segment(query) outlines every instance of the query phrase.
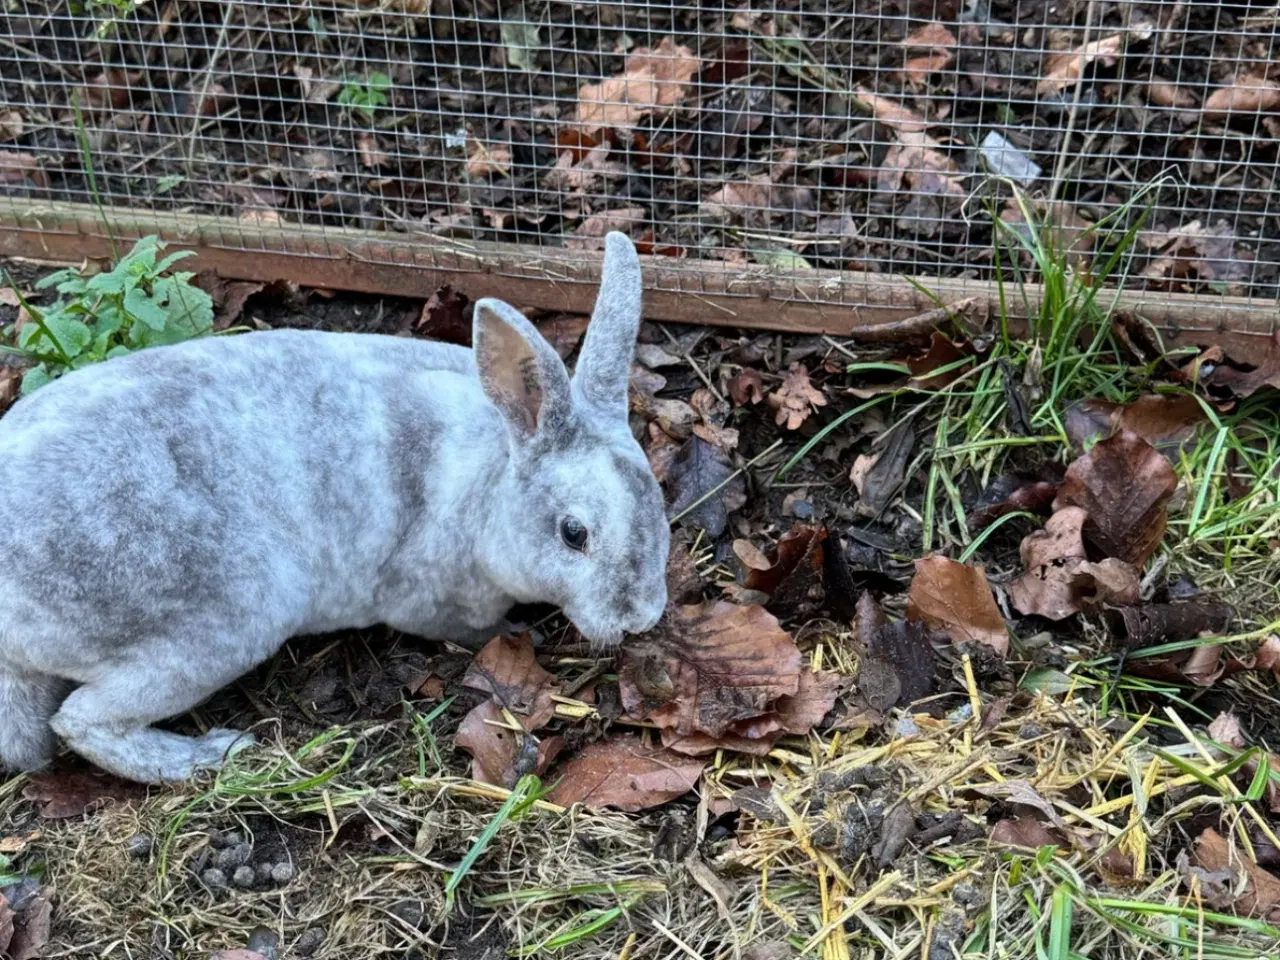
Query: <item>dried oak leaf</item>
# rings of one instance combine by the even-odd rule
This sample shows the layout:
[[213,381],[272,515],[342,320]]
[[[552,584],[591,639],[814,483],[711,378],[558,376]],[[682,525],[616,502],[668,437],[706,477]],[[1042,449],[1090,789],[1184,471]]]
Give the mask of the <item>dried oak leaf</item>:
[[38,157],[34,154],[5,150],[0,152],[0,183],[19,183],[28,179],[42,187],[47,187],[49,183],[48,175],[40,165]]
[[1064,420],[1067,435],[1075,449],[1083,449],[1087,442],[1099,436],[1107,436],[1117,430],[1126,430],[1145,440],[1170,459],[1176,459],[1178,450],[1192,440],[1197,432],[1208,420],[1199,401],[1192,395],[1146,394],[1128,405],[1095,399],[1085,400],[1068,408]]
[[455,745],[471,754],[473,759],[472,778],[480,782],[511,788],[526,774],[542,774],[562,744],[560,736],[540,740],[528,733],[511,729],[503,718],[501,706],[493,700],[485,700],[472,709],[462,721],[455,736]]
[[46,819],[59,819],[83,816],[108,803],[126,803],[143,796],[143,787],[97,772],[60,774],[40,773],[30,775],[23,791],[24,798],[41,803],[40,816]]
[[972,510],[967,514],[967,522],[971,530],[982,530],[1000,517],[1015,512],[1041,513],[1047,511],[1056,496],[1061,481],[1059,474],[1046,470],[1026,473],[1010,473],[997,478],[980,495]]
[[769,594],[775,601],[784,604],[799,602],[806,599],[818,600],[822,598],[824,558],[823,547],[827,534],[825,527],[797,523],[781,537],[768,556],[764,556],[765,566],[747,564],[750,569],[744,581],[745,588]]
[[921,620],[936,629],[945,630],[956,643],[974,642],[988,645],[1002,656],[1007,653],[1009,642],[1008,630],[997,606],[983,568],[958,562],[942,556],[930,556],[915,561],[916,571],[908,592],[907,615],[910,620]]
[[587,329],[589,318],[578,314],[556,314],[538,321],[535,325],[540,333],[553,347],[562,360],[567,359],[577,347]]
[[[0,954],[8,960],[38,960],[45,956],[45,949],[51,936],[52,902],[52,887],[38,887],[8,903],[4,895],[0,895]],[[3,938],[6,926],[10,927],[6,944]],[[6,909],[9,914],[7,923],[5,916]]]
[[[1219,219],[1212,228],[1196,220],[1165,234],[1140,234],[1144,243],[1158,253],[1158,258],[1142,271],[1141,276],[1154,285],[1177,289],[1186,287],[1188,280],[1216,284],[1221,292],[1232,295],[1242,294],[1249,281],[1255,254],[1238,243],[1235,232],[1228,221]],[[1252,357],[1243,359],[1251,363],[1255,362]]]
[[741,371],[730,380],[727,385],[728,392],[735,407],[741,407],[749,403],[753,405],[760,403],[764,398],[763,383],[760,371],[752,368],[746,368]]
[[1209,118],[1226,118],[1233,114],[1252,114],[1280,110],[1280,83],[1250,74],[1241,74],[1233,78],[1231,83],[1213,91],[1204,102],[1203,114]]
[[1045,846],[1063,847],[1066,843],[1055,833],[1035,819],[1025,817],[1018,817],[997,822],[990,833],[990,842],[995,845],[1010,846],[1035,850]]
[[623,704],[630,715],[684,735],[699,733],[720,737],[736,722],[767,715],[778,698],[798,694],[802,657],[792,638],[762,606],[741,606],[719,601],[702,605],[677,608],[667,624],[646,645],[622,648],[618,679]]
[[[1249,356],[1230,357],[1231,363],[1219,363],[1205,380],[1209,385],[1230,390],[1236,397],[1247,397],[1265,386],[1280,388],[1280,331],[1263,341],[1256,351]],[[1245,363],[1250,369],[1241,369]]]
[[1020,552],[1026,573],[1008,586],[1009,601],[1021,613],[1060,620],[1079,612],[1086,607],[1103,603],[1132,604],[1138,601],[1139,579],[1137,570],[1123,561],[1108,559],[1094,565],[1086,559],[1082,530],[1088,516],[1080,507],[1065,507],[1053,514],[1042,530],[1032,532],[1021,542]]
[[1054,505],[1055,511],[1067,506],[1078,506],[1089,514],[1083,526],[1083,538],[1106,557],[1113,557],[1140,567],[1157,548],[1167,525],[1167,505],[1177,486],[1177,477],[1171,465],[1151,444],[1134,434],[1123,431],[1097,443],[1090,451],[1070,464]]
[[693,78],[701,68],[701,61],[689,47],[675,44],[673,37],[666,37],[653,49],[638,47],[626,58],[623,74],[580,87],[576,121],[585,132],[592,133],[606,127],[626,129],[632,127],[647,115],[674,107],[683,99]]
[[916,193],[930,195],[963,198],[966,194],[963,184],[963,175],[954,161],[935,147],[910,144],[897,144],[889,150],[877,174],[877,188],[889,193],[899,190],[904,182]]
[[1070,51],[1050,55],[1045,62],[1045,71],[1037,86],[1037,92],[1042,94],[1056,91],[1075,84],[1083,69],[1097,60],[1108,66],[1112,65],[1123,50],[1124,38],[1123,34],[1115,34],[1082,45]]
[[850,473],[850,480],[860,496],[854,509],[860,516],[878,517],[900,491],[906,478],[906,470],[915,441],[914,419],[908,418],[895,426],[888,434],[883,436],[880,451],[857,456]]
[[728,515],[746,503],[745,482],[741,476],[737,476],[726,454],[718,447],[695,435],[690,437],[667,464],[664,478],[670,492],[671,516],[683,515],[681,522],[703,528],[713,539],[723,534],[728,522]]
[[425,337],[461,345],[470,345],[472,340],[472,329],[466,314],[470,302],[466,295],[447,284],[437,289],[427,300],[415,325],[415,331]]
[[1224,711],[1219,713],[1208,726],[1207,730],[1210,737],[1215,741],[1220,744],[1237,749],[1243,749],[1247,746],[1240,723],[1239,719],[1233,712]]
[[554,715],[555,705],[552,697],[559,692],[559,684],[555,677],[537,663],[530,634],[523,633],[513,637],[501,635],[489,641],[477,654],[463,678],[463,685],[490,694],[493,700],[516,716],[529,732],[547,725]]
[[1246,877],[1243,887],[1237,878],[1230,886],[1233,901],[1230,905],[1238,914],[1257,917],[1272,922],[1280,921],[1280,878],[1249,860],[1243,852],[1232,848],[1231,844],[1210,826],[1197,837],[1193,857],[1195,865],[1209,872],[1228,871],[1233,878]]
[[470,179],[484,179],[492,175],[505,177],[510,174],[513,162],[512,150],[509,144],[489,144],[476,139],[468,139],[468,157],[466,163],[466,173]]
[[623,207],[599,211],[586,218],[573,234],[565,239],[566,248],[575,249],[603,249],[605,234],[615,231],[630,233],[647,218],[647,210],[642,207]]
[[779,698],[775,707],[782,731],[794,735],[802,735],[820,724],[833,707],[846,682],[842,676],[834,672],[804,670],[799,676],[797,693]]
[[559,768],[557,782],[546,798],[550,802],[564,806],[582,802],[590,809],[610,807],[626,811],[636,811],[663,804],[693,789],[706,764],[705,760],[683,756],[668,749],[645,745],[638,737],[626,735],[588,745],[575,757]]

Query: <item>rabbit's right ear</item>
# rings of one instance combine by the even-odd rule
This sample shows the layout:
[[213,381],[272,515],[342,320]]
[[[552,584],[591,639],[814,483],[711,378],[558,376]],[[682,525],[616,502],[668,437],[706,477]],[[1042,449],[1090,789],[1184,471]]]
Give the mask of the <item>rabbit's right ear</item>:
[[537,437],[554,436],[567,422],[571,405],[569,377],[559,355],[522,314],[501,300],[486,298],[476,302],[473,323],[473,347],[480,380],[485,393],[503,414],[517,439],[527,441]]
[[641,316],[642,283],[640,262],[633,244],[627,236],[619,232],[611,232],[606,236],[604,261],[597,301],[587,329],[574,376],[574,386],[589,405],[625,422],[627,416],[628,388]]

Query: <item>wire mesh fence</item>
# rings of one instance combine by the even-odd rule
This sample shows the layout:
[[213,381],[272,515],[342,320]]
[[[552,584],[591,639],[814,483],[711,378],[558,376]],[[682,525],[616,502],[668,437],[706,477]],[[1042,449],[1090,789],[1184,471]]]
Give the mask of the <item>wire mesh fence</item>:
[[[497,241],[592,261],[607,229],[626,230],[642,250],[691,266],[661,276],[673,290],[759,264],[795,281],[821,269],[856,275],[952,278],[982,286],[998,275],[1035,279],[1033,261],[1016,242],[1038,224],[1077,271],[1101,273],[1158,297],[1170,292],[1280,300],[1280,191],[1276,184],[1280,113],[1276,8],[1167,0],[828,0],[824,2],[560,2],[556,0],[259,0],[208,2],[109,0],[40,3],[8,0],[0,31],[0,212],[77,202],[230,223],[220,242],[244,250],[284,249],[297,226],[376,233],[388,258],[429,266],[441,251]],[[834,282],[804,295],[858,306],[858,289]]]

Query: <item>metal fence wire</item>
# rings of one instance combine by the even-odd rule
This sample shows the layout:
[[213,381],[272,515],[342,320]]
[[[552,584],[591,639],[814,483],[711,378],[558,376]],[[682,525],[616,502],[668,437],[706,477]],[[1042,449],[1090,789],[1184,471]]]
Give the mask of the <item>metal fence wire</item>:
[[[0,212],[77,203],[228,221],[222,243],[247,250],[283,248],[295,225],[374,231],[412,262],[430,264],[442,245],[503,241],[592,261],[607,229],[626,230],[643,252],[695,262],[702,273],[764,263],[792,280],[817,269],[986,282],[1028,266],[1015,241],[1040,223],[1078,270],[1097,270],[1116,247],[1115,280],[1150,292],[1246,296],[1274,304],[1280,296],[1280,189],[1277,185],[1280,97],[1276,7],[1174,0],[830,0],[826,2],[496,2],[492,0],[85,0],[46,3],[6,0],[0,28]],[[831,303],[853,303],[849,287],[822,287]]]

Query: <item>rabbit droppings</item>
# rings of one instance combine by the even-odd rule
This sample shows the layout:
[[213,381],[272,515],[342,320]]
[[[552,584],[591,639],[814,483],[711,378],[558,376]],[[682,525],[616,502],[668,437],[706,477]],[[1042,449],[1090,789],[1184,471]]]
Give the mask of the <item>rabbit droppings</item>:
[[200,767],[218,767],[231,747],[251,742],[249,735],[221,728],[190,738],[148,726],[182,713],[274,654],[289,636],[384,624],[413,634],[477,645],[497,631],[506,612],[519,601],[556,603],[587,638],[604,648],[655,625],[666,607],[665,565],[670,541],[662,493],[627,423],[628,385],[640,317],[641,266],[629,239],[609,234],[600,290],[573,379],[555,351],[517,309],[488,298],[475,306],[473,349],[388,336],[283,330],[204,339],[143,351],[71,373],[16,404],[0,422],[0,767],[13,771],[42,767],[53,758],[56,732],[75,751],[114,774],[146,783],[183,779]]

